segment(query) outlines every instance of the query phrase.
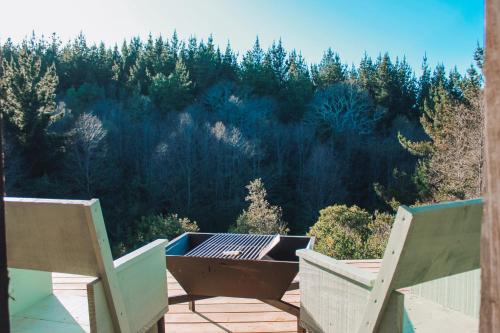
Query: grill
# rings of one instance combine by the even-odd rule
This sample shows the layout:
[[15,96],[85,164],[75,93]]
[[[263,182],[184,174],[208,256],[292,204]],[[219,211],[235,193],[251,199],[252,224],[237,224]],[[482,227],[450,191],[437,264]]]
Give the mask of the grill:
[[295,254],[296,249],[313,248],[314,238],[299,236],[262,235],[205,233],[186,233],[169,242],[166,248],[166,260],[168,269],[185,291],[186,295],[175,295],[169,297],[169,304],[188,302],[191,311],[195,311],[195,301],[201,299],[220,296],[258,299],[281,310],[285,311],[299,318],[300,311],[299,307],[281,300],[287,289],[298,289],[298,283],[291,284],[298,271],[298,258]]
[[240,234],[215,234],[198,246],[186,253],[185,256],[192,257],[217,258],[249,260],[258,260],[262,258],[280,241],[280,235],[262,235]]
[[250,298],[279,301],[288,288],[298,272],[298,257],[294,254],[297,249],[312,248],[314,239],[306,236],[262,235],[207,233],[186,233],[169,242],[166,248],[166,254],[167,268],[186,292],[187,296],[183,298],[168,299],[170,304],[174,304],[183,300],[218,296]]

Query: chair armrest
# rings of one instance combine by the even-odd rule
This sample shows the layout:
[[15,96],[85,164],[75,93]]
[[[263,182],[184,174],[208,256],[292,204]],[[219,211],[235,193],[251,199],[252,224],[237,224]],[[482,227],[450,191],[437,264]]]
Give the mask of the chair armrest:
[[143,261],[149,256],[155,253],[155,249],[156,251],[160,250],[163,251],[163,257],[165,248],[168,243],[168,241],[164,239],[158,239],[153,241],[115,260],[114,261],[114,265],[118,272],[131,265],[133,265],[138,262]]
[[163,239],[158,239],[118,259],[114,262],[121,291],[125,304],[129,321],[133,332],[140,332],[149,328],[155,324],[164,315],[168,308],[167,283],[165,249],[168,241]]
[[299,274],[301,295],[300,322],[303,327],[313,332],[357,332],[363,316],[375,278],[374,274],[362,270],[311,250],[299,250],[296,254],[300,257]]
[[309,263],[320,267],[324,270],[328,271],[334,274],[362,285],[369,288],[372,288],[376,278],[376,275],[370,272],[327,256],[312,250],[306,250],[298,250],[296,253],[299,258]]
[[[132,332],[145,332],[164,316],[168,308],[166,264],[165,253],[166,240],[158,239],[114,261],[115,270],[125,308]],[[110,324],[109,310],[107,306],[101,279],[96,279],[87,286],[89,296],[90,320],[91,326],[100,331],[105,331]]]

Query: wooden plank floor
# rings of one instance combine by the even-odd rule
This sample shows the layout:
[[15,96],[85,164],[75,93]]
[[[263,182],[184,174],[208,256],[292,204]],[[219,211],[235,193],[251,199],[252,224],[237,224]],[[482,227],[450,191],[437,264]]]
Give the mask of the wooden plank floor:
[[[166,316],[166,332],[201,332],[205,333],[234,332],[297,332],[297,322],[296,317],[257,300],[240,298],[217,297],[198,301],[196,303],[196,313],[189,311],[187,303],[172,305],[169,306],[169,311]],[[183,290],[173,277],[169,273],[168,278],[168,284],[169,296],[185,294]],[[286,293],[282,300],[299,306],[300,302],[299,290],[294,290]]]
[[[196,313],[189,311],[187,303],[178,304],[169,306],[169,311],[165,317],[166,332],[179,333],[189,332],[214,333],[225,333],[229,332],[248,333],[263,332],[270,333],[286,333],[297,332],[297,324],[296,317],[256,300],[239,298],[219,297],[196,301]],[[54,294],[60,294],[69,293],[82,296],[86,296],[86,283],[92,280],[93,278],[65,274],[53,273]],[[380,259],[347,262],[376,273],[380,265]],[[168,287],[169,297],[185,293],[172,275],[168,274]],[[299,306],[300,302],[300,295],[299,290],[288,291],[284,296],[283,300]]]

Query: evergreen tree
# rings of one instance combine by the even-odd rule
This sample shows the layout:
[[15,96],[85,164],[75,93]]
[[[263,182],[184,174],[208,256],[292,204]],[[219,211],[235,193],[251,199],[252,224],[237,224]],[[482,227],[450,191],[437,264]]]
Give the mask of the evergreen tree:
[[291,52],[287,61],[287,67],[288,69],[282,108],[281,106],[278,116],[282,121],[298,121],[302,119],[313,94],[313,87],[308,69],[302,56],[294,51]]
[[238,218],[233,231],[241,233],[260,234],[285,234],[289,231],[282,219],[282,212],[281,207],[270,205],[267,199],[267,192],[261,179],[260,178],[252,181],[247,186],[248,194],[244,201],[250,202],[248,209],[243,211]]
[[474,59],[478,68],[481,70],[483,69],[484,57],[484,48],[477,43],[476,49],[474,53]]
[[220,78],[232,81],[237,81],[239,73],[239,71],[237,59],[237,55],[232,51],[230,43],[228,42],[225,49],[224,53],[222,57],[220,72]]
[[418,90],[417,101],[417,107],[421,113],[422,112],[426,101],[429,97],[430,90],[431,84],[431,72],[428,65],[427,60],[427,56],[424,56],[421,68],[422,70],[422,74],[420,77],[418,85],[419,86]]
[[380,56],[377,60],[376,69],[374,98],[377,104],[380,105],[388,110],[386,116],[388,120],[392,120],[396,114],[395,105],[395,76],[395,67],[392,63],[388,53],[385,53],[384,56]]
[[[476,79],[464,80],[456,71],[452,71],[449,79],[446,79],[443,65],[438,65],[434,73],[429,98],[424,105],[424,112],[421,118],[421,124],[429,140],[414,142],[400,135],[400,140],[404,147],[412,154],[420,157],[415,171],[414,180],[419,190],[420,200],[426,202],[471,198],[481,194],[483,183],[483,160],[482,155],[484,140],[482,135],[483,123],[483,111],[480,84]],[[468,89],[464,94],[463,86]],[[476,76],[471,72],[472,77]]]
[[278,43],[274,42],[273,43],[265,55],[263,65],[265,72],[268,73],[268,76],[271,80],[267,82],[267,93],[270,94],[274,92],[280,92],[283,88],[285,84],[286,77],[288,70],[287,57],[287,53],[283,47],[281,39],[279,39]]
[[321,89],[323,89],[335,83],[346,81],[348,76],[347,69],[347,65],[343,64],[342,63],[338,54],[333,52],[330,47],[324,54],[322,59],[320,63],[311,67],[312,78],[315,86]]
[[54,156],[58,151],[54,136],[49,132],[48,127],[55,116],[55,91],[58,83],[58,79],[54,65],[48,67],[46,71],[41,70],[41,59],[33,54],[33,53],[24,42],[18,54],[17,61],[12,58],[9,62],[4,59],[2,64],[3,78],[1,82],[4,93],[3,97],[0,101],[0,105],[5,115],[8,133],[14,137],[16,142],[22,150],[23,157],[31,177],[39,177],[49,172],[56,162]]
[[358,77],[357,83],[362,87],[367,90],[369,94],[373,97],[375,96],[376,84],[376,73],[377,69],[371,58],[365,53],[360,63],[357,73],[357,79]]
[[181,111],[192,99],[193,87],[188,70],[182,60],[179,59],[174,70],[174,72],[167,76],[162,73],[157,74],[152,78],[151,91],[151,98],[161,112],[163,113],[174,110]]
[[241,65],[241,79],[244,84],[252,88],[255,93],[263,95],[269,93],[268,87],[272,79],[268,70],[269,66],[264,64],[265,58],[265,54],[260,45],[259,38],[257,37],[252,49],[247,52],[243,57]]

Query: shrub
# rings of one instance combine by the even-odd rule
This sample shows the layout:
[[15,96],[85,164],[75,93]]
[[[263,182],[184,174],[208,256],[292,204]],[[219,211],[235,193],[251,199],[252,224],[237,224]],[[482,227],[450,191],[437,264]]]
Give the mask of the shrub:
[[365,249],[366,251],[366,258],[382,258],[390,235],[391,229],[392,224],[395,217],[391,214],[375,212],[374,219],[368,226],[370,234],[367,240]]
[[365,210],[357,206],[334,205],[321,210],[319,219],[311,228],[308,234],[316,237],[315,246],[315,250],[326,255],[339,259],[381,258],[390,230],[392,219],[392,215],[375,212],[375,217]]
[[181,218],[176,214],[172,214],[166,215],[158,214],[156,215],[143,216],[137,224],[136,243],[140,244],[144,244],[158,238],[172,239],[185,232],[193,232],[200,231],[196,221],[191,221],[187,218]]

